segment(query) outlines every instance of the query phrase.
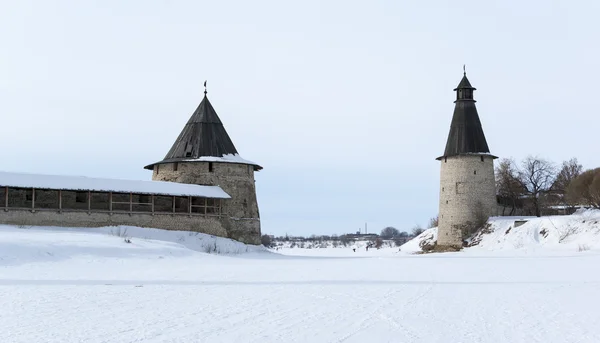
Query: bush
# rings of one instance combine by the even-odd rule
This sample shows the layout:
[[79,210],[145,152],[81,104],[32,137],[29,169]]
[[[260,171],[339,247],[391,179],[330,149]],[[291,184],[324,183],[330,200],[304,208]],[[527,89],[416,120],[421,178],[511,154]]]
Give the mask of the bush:
[[268,235],[262,235],[261,238],[261,244],[266,247],[270,247],[272,246],[272,242],[270,236]]
[[580,244],[578,247],[578,251],[580,252],[590,250],[590,247],[588,245],[584,244]]
[[438,227],[438,224],[439,220],[437,215],[436,217],[432,217],[429,221],[428,226],[428,228],[433,228]]
[[422,241],[419,245],[421,248],[423,252],[428,252],[432,251],[436,248],[437,244],[438,243],[434,241],[432,242]]
[[413,236],[417,236],[424,232],[423,228],[421,226],[417,225],[414,227],[413,227],[411,231],[412,235]]
[[395,245],[399,247],[399,246],[403,245],[406,241],[406,239],[398,238],[394,239],[394,241]]
[[399,230],[393,227],[385,227],[381,232],[380,236],[386,238],[392,238],[397,236],[400,234]]
[[567,200],[569,204],[590,206],[596,208],[600,208],[600,168],[595,168],[597,169],[588,170],[583,173],[570,182],[567,188]]

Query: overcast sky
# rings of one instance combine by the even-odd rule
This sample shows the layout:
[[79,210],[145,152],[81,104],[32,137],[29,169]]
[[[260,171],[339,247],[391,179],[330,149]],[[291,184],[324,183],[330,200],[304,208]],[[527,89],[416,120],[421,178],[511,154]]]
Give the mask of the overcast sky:
[[148,0],[108,1],[7,1],[0,1],[0,170],[148,180],[152,175],[142,167],[162,159],[201,100],[203,80],[208,79],[208,95],[241,155],[265,167],[256,177],[263,234],[340,234],[355,231],[367,222],[371,233],[390,225],[406,231],[438,214],[439,162],[434,159],[443,153],[454,105],[453,89],[461,79],[463,63],[476,92],[477,106],[492,154],[520,159],[531,153],[558,162],[576,156],[585,167],[600,167],[599,109],[600,51],[600,1],[346,1],[152,1]]

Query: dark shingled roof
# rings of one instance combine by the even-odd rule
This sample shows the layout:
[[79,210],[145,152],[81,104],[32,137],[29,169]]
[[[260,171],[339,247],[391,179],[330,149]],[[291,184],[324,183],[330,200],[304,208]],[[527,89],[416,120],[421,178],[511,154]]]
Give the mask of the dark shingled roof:
[[467,154],[482,154],[489,155],[495,158],[490,153],[478,114],[473,96],[474,87],[472,87],[465,74],[456,89],[454,89],[457,93],[457,99],[455,102],[455,107],[445,150],[443,155],[436,159],[440,160],[445,157]]
[[475,90],[477,88],[472,87],[465,73],[459,84],[454,90],[455,91],[457,91],[459,89],[471,89]]
[[[231,139],[227,133],[221,121],[212,105],[208,99],[205,91],[205,96],[179,135],[172,147],[162,161],[146,166],[145,169],[153,169],[154,164],[168,163],[198,159],[202,157],[222,157],[225,155],[236,155],[238,153]],[[263,168],[255,164],[255,170],[259,170]]]

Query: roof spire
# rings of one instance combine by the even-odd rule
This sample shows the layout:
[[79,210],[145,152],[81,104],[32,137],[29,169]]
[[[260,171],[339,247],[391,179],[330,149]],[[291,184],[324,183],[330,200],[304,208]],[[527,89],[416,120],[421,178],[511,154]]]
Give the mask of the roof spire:
[[456,89],[456,98],[454,111],[444,153],[438,160],[440,160],[446,157],[467,154],[490,154],[490,152],[476,107],[473,93],[476,89],[471,85],[465,74]]
[[463,64],[463,71],[465,77],[466,75],[466,66],[467,65]]
[[204,90],[205,97],[207,93],[207,82],[205,79],[204,86],[205,89]]

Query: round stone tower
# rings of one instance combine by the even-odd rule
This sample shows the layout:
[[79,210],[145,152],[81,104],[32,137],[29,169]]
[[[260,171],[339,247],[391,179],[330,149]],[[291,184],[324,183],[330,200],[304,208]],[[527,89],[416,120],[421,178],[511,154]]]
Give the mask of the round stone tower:
[[469,233],[483,225],[489,217],[496,214],[497,205],[493,160],[497,158],[490,153],[476,108],[473,93],[476,89],[472,87],[465,73],[456,90],[455,108],[444,154],[436,159],[441,162],[438,228],[438,237],[437,244],[440,249],[460,249],[463,245],[463,241]]
[[152,180],[204,185],[219,186],[232,197],[221,204],[224,214],[220,219],[230,238],[250,244],[260,244],[260,218],[256,194],[254,172],[263,169],[257,164],[240,157],[222,122],[207,97],[205,89],[204,98],[187,123],[168,153],[162,161],[147,165],[145,169],[153,170]]

